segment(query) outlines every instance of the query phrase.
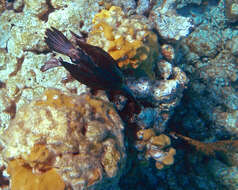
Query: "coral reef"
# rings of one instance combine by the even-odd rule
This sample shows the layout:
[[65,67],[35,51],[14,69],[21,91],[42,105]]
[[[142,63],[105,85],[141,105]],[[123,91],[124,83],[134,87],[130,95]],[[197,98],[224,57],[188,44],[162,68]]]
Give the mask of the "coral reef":
[[89,34],[87,41],[90,44],[98,46],[102,48],[110,54],[118,63],[119,67],[130,68],[136,68],[144,70],[146,74],[153,78],[153,63],[158,53],[158,49],[157,38],[155,34],[151,32],[147,26],[143,17],[127,17],[120,7],[113,6],[108,10],[103,10],[99,13],[94,16],[93,23],[94,25],[91,32]]
[[[104,189],[107,187],[117,186],[117,182],[123,169],[125,161],[125,152],[123,136],[122,132],[123,128],[122,121],[110,104],[101,100],[94,98],[87,94],[79,96],[64,93],[58,90],[48,89],[44,93],[40,98],[21,108],[17,113],[15,118],[1,136],[1,144],[4,148],[1,152],[1,158],[5,165],[10,176],[10,184],[13,189],[45,189],[52,189],[52,187],[59,189],[64,189],[64,186],[70,186],[74,189],[83,189],[87,187],[99,189]],[[53,180],[55,184],[47,182]]]
[[[238,73],[237,60],[238,50],[237,11],[237,0],[231,0],[108,0],[104,1],[68,0],[42,0],[38,1],[20,0],[9,1],[1,0],[0,5],[0,150],[0,189],[6,190],[10,188],[8,179],[13,190],[21,186],[25,189],[145,189],[175,190],[200,189],[236,190],[238,186],[237,143],[238,103],[237,88]],[[68,72],[62,68],[54,68],[43,73],[39,70],[47,60],[60,58],[51,51],[44,42],[45,29],[53,26],[63,32],[65,36],[73,42],[71,31],[86,38],[87,42],[102,47],[117,60],[126,76],[125,80],[142,106],[140,113],[122,111],[129,107],[126,97],[118,96],[114,105],[109,104],[105,94],[97,94],[103,101],[88,94],[78,95],[89,90],[77,81],[68,78]],[[123,118],[126,129],[123,134],[123,126],[118,114]],[[60,90],[44,90],[52,87]],[[70,61],[63,55],[62,60]],[[116,114],[113,105],[118,109]]]

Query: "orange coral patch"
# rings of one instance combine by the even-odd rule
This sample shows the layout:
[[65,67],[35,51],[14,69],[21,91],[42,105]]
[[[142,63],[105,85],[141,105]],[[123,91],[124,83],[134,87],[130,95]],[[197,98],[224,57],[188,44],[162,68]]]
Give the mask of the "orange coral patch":
[[60,190],[64,190],[65,186],[65,184],[61,178],[55,170],[53,169],[48,170],[48,171],[41,174],[33,174],[31,168],[25,166],[24,163],[21,159],[15,159],[17,160],[10,161],[7,170],[11,177],[11,190],[56,190],[54,189]]

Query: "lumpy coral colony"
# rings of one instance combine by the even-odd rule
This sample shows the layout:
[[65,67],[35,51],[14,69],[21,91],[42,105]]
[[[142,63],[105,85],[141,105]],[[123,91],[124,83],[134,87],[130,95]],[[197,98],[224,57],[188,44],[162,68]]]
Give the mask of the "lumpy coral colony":
[[[0,162],[10,177],[11,190],[24,189],[63,189],[67,188],[78,189],[96,189],[117,188],[118,181],[125,167],[126,152],[123,134],[124,124],[133,131],[131,136],[127,137],[134,147],[138,152],[138,159],[148,162],[153,161],[158,170],[173,164],[176,151],[171,146],[170,138],[164,134],[166,124],[175,107],[181,99],[183,90],[188,82],[186,75],[177,67],[173,67],[170,62],[174,57],[174,52],[171,46],[161,46],[162,53],[167,60],[156,61],[159,48],[156,35],[152,32],[137,18],[128,18],[119,7],[112,6],[109,10],[103,10],[94,16],[92,31],[88,34],[87,43],[72,31],[73,41],[68,40],[63,33],[54,28],[46,30],[45,41],[51,50],[69,56],[72,63],[68,63],[61,58],[51,58],[40,70],[44,72],[53,67],[62,66],[68,70],[71,76],[95,91],[102,90],[106,91],[107,97],[101,95],[97,98],[88,93],[78,96],[67,93],[54,89],[47,89],[41,97],[24,106],[19,110],[8,128],[2,132],[0,140]],[[114,104],[108,103],[107,96]]]
[[7,171],[11,178],[10,182],[12,190],[25,189],[23,190],[51,189],[64,190],[66,187],[76,189],[84,189],[89,187],[99,189],[116,186],[125,164],[125,150],[122,131],[123,127],[122,121],[111,104],[102,100],[95,98],[88,94],[80,96],[64,93],[58,90],[49,89],[38,99],[33,101],[28,105],[23,106],[18,112],[10,127],[4,131],[0,141],[4,148],[1,152],[1,158],[3,163],[7,163]]

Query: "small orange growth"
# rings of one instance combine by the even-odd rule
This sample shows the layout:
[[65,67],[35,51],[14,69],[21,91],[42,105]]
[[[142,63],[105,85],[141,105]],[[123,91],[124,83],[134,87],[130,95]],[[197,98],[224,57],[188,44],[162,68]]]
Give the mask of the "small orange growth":
[[174,162],[174,155],[176,154],[176,150],[174,148],[170,148],[167,154],[162,161],[163,164],[166,165],[172,165]]
[[163,169],[164,167],[165,166],[161,163],[157,161],[155,164],[156,168],[159,170]]
[[142,130],[139,130],[137,133],[137,137],[138,139],[142,139],[143,141],[147,141],[148,140],[153,136],[155,136],[155,131],[154,133],[153,129],[146,129]]
[[165,147],[171,144],[170,139],[169,137],[163,134],[160,134],[162,135],[152,137],[150,140],[152,144],[153,144],[160,147]]
[[110,15],[108,11],[106,10],[102,10],[101,12],[95,15],[92,21],[95,25],[96,21],[102,19],[110,17]]
[[168,152],[166,153],[167,155],[163,158],[164,159],[160,161],[156,161],[155,165],[157,169],[161,170],[162,169],[167,166],[169,166],[173,164],[174,162],[174,155],[176,154],[176,150],[174,148],[170,148]]
[[61,178],[54,169],[51,169],[41,174],[33,174],[32,172],[32,168],[26,166],[26,165],[23,160],[19,159],[15,159],[15,160],[10,161],[8,165],[7,171],[10,175],[11,179],[11,190],[56,190],[54,189],[60,190],[64,190],[65,186],[65,184]]
[[[125,39],[121,36],[118,38],[114,40],[116,41],[112,42],[111,41],[111,46],[109,47],[108,52],[115,60],[118,60],[118,61],[119,66],[124,67],[122,66],[127,66],[128,64],[132,64],[133,69],[134,68],[138,67],[138,64],[137,64],[140,60],[145,60],[147,57],[146,53],[145,55],[144,53],[142,57],[138,57],[140,58],[138,59],[133,60],[133,59],[137,54],[137,49],[143,46],[142,40],[135,40],[132,42],[130,42]],[[123,60],[120,60],[118,59],[122,59]],[[123,59],[124,57],[126,59]]]

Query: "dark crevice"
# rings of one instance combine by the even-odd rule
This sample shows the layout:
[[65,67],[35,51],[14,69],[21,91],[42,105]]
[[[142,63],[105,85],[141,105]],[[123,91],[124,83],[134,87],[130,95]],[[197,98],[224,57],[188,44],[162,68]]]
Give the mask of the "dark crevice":
[[2,88],[6,88],[6,83],[0,81],[0,90]]
[[16,112],[16,102],[14,101],[12,101],[10,105],[11,106],[9,106],[4,110],[2,111],[10,115],[11,119],[15,118]]
[[50,0],[46,0],[47,5],[48,7],[47,12],[43,13],[45,14],[39,15],[39,19],[46,22],[48,21],[49,14],[53,12],[54,12],[55,9],[52,5]]
[[51,51],[47,49],[43,50],[33,49],[27,49],[23,51],[26,52],[31,52],[38,55],[42,54],[46,54],[45,55],[51,52]]
[[8,41],[10,40],[7,40],[5,50],[7,54],[8,52]]
[[24,61],[24,56],[23,56],[19,58],[17,58],[17,64],[15,70],[9,74],[9,77],[15,76],[17,73],[17,72],[21,70],[22,65]]
[[23,2],[21,6],[20,6],[16,9],[14,9],[14,12],[17,13],[23,12],[23,11],[25,4]]
[[5,10],[12,10],[16,13],[22,12],[24,7],[24,3],[21,3],[23,4],[16,9],[14,9],[14,5],[12,4],[14,4],[14,0],[0,0],[0,2]]
[[9,185],[9,181],[5,176],[4,178],[3,171],[3,170],[6,168],[2,167],[0,169],[0,189],[5,189],[3,188],[9,189],[7,188]]

